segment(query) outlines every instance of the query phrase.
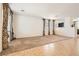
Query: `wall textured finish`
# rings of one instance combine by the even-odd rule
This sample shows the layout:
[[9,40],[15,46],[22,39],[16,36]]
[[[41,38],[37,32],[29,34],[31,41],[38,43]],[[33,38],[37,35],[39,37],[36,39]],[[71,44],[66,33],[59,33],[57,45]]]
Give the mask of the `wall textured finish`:
[[2,47],[3,49],[7,49],[8,47],[8,34],[7,30],[8,22],[8,4],[7,3],[3,3],[3,22],[2,35]]

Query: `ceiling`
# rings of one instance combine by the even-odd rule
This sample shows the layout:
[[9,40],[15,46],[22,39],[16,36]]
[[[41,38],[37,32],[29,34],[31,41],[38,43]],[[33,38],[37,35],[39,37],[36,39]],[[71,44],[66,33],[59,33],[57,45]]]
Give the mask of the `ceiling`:
[[9,3],[10,7],[13,11],[14,12],[20,14],[28,15],[41,17],[50,18],[60,17],[67,16],[74,17],[78,17],[79,15],[79,3],[10,3],[10,5]]

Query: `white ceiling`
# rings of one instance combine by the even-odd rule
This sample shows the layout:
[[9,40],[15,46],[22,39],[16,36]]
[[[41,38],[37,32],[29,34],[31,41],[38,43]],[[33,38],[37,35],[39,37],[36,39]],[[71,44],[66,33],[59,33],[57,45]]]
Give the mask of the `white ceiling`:
[[[12,10],[16,13],[27,15],[35,16],[42,17],[48,17],[46,18],[56,17],[67,16],[78,17],[79,15],[79,4],[77,3],[10,3],[10,6]],[[24,10],[24,12],[20,11],[23,10]]]

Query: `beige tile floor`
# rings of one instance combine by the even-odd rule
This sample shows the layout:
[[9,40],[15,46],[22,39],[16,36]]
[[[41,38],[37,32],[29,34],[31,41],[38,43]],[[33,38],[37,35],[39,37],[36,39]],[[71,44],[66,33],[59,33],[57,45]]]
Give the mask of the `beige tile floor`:
[[63,55],[66,56],[79,55],[79,46],[78,48],[79,42],[78,44],[79,40],[77,37],[77,39],[66,37],[59,36],[49,35],[51,36],[37,37],[32,37],[17,39],[15,40],[10,43],[10,48],[8,48],[8,49],[3,51],[2,55],[11,56],[59,56]]

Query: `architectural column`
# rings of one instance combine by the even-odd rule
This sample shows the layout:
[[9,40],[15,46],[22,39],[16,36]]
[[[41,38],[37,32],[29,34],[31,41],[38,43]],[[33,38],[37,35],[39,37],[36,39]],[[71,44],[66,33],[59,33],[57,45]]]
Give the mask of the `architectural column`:
[[10,40],[13,40],[14,38],[13,26],[13,13],[11,9],[10,10],[11,15],[11,19],[10,30],[10,36],[11,34]]
[[55,20],[51,20],[53,21],[53,35],[55,35]]
[[48,35],[50,35],[50,18],[48,21]]
[[3,21],[2,34],[2,49],[7,49],[8,47],[8,34],[7,30],[8,22],[8,3],[3,3]]
[[45,36],[45,19],[43,17],[43,36]]

